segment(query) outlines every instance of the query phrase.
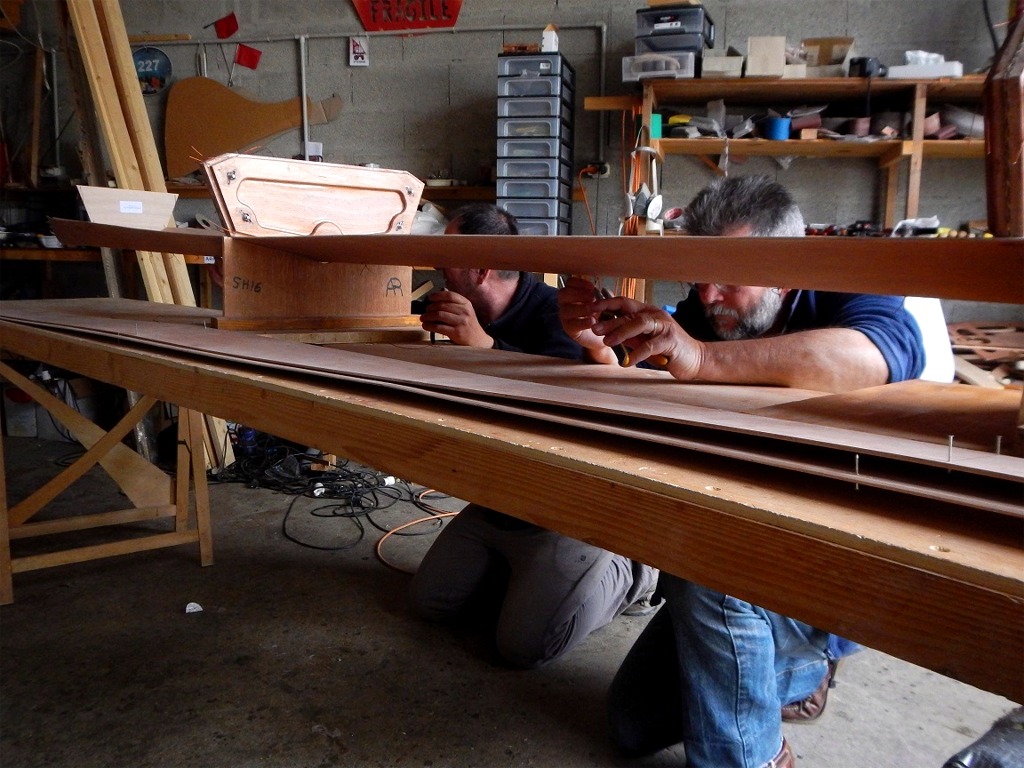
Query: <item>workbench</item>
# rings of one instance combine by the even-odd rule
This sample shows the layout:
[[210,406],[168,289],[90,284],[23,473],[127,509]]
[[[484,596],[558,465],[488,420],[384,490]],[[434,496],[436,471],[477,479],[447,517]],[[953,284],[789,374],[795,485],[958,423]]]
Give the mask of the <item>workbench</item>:
[[[1013,700],[1024,701],[1024,521],[1020,484],[1024,477],[1018,426],[1020,393],[913,381],[838,396],[777,388],[682,385],[663,372],[631,370],[439,345],[399,344],[333,349],[213,328],[209,310],[128,301],[99,299],[0,304],[0,348],[322,449],[589,542],[768,607]],[[912,456],[906,473],[872,475],[872,460],[897,463],[903,452]],[[988,446],[993,430],[1005,435],[999,455]],[[955,452],[944,444],[951,429],[959,435]],[[833,447],[850,460],[830,467]]]

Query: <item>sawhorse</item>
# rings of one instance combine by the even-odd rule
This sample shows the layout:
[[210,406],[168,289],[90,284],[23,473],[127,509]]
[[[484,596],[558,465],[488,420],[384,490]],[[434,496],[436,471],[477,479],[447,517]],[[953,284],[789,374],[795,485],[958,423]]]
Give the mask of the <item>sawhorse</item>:
[[[178,409],[177,473],[172,478],[121,442],[157,401],[152,396],[143,396],[108,433],[40,386],[0,361],[0,375],[26,393],[65,426],[86,449],[84,454],[28,497],[8,509],[4,451],[0,441],[0,605],[13,603],[13,574],[27,571],[147,550],[198,542],[201,565],[212,565],[213,559],[202,416],[197,411]],[[129,509],[32,522],[33,516],[99,462],[134,505]],[[40,554],[12,557],[11,540],[136,522],[174,516],[173,530]],[[194,496],[194,515],[190,503]]]

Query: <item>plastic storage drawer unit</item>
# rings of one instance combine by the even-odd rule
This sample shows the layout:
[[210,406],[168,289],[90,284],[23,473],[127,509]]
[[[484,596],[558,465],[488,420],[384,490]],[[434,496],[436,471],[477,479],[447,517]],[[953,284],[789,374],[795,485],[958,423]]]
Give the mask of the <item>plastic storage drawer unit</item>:
[[701,35],[708,48],[713,48],[715,40],[715,28],[712,20],[702,6],[688,7],[671,6],[656,8],[641,8],[636,11],[636,37],[682,34],[694,34]]

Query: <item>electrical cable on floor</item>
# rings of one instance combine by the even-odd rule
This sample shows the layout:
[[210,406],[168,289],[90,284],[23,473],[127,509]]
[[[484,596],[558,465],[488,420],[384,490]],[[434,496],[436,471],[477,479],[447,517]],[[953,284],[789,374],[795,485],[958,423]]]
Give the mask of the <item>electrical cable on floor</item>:
[[378,540],[375,550],[378,558],[384,565],[402,573],[412,574],[416,572],[401,567],[393,563],[386,558],[382,551],[383,545],[388,538],[393,534],[397,534],[407,528],[427,522],[437,522],[442,519],[456,516],[460,512],[444,512],[439,514],[426,516],[403,524],[391,530]]
[[[361,542],[370,528],[378,529],[387,539],[390,535],[415,536],[434,534],[441,527],[440,520],[454,514],[430,504],[427,497],[451,498],[432,489],[424,489],[416,493],[407,482],[368,468],[350,466],[348,461],[327,464],[319,453],[312,454],[269,435],[253,431],[247,432],[236,447],[236,460],[215,473],[208,471],[208,483],[213,484],[236,483],[294,496],[287,506],[281,525],[282,537],[300,546],[323,551],[342,551],[351,549]],[[342,519],[351,523],[355,533],[343,542],[329,545],[309,541],[296,534],[297,506],[300,499],[315,499],[324,502],[304,512],[309,518]],[[380,521],[379,514],[400,502],[406,502],[427,513],[427,517],[391,528]],[[438,524],[430,530],[408,531],[412,526],[430,521]],[[329,467],[323,471],[310,469],[315,464]],[[378,542],[378,556],[388,567],[395,567],[380,555]],[[235,434],[238,438],[245,430],[236,428]]]

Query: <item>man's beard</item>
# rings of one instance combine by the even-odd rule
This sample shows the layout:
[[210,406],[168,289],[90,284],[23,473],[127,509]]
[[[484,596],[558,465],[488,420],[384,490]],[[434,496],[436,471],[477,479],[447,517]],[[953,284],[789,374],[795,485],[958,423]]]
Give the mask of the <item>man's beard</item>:
[[[757,303],[742,315],[735,310],[719,305],[714,305],[705,309],[705,314],[719,340],[737,340],[757,338],[770,329],[775,322],[783,303],[783,297],[780,292],[769,288],[761,297]],[[738,322],[731,328],[724,327],[718,320],[722,317],[734,318]]]

